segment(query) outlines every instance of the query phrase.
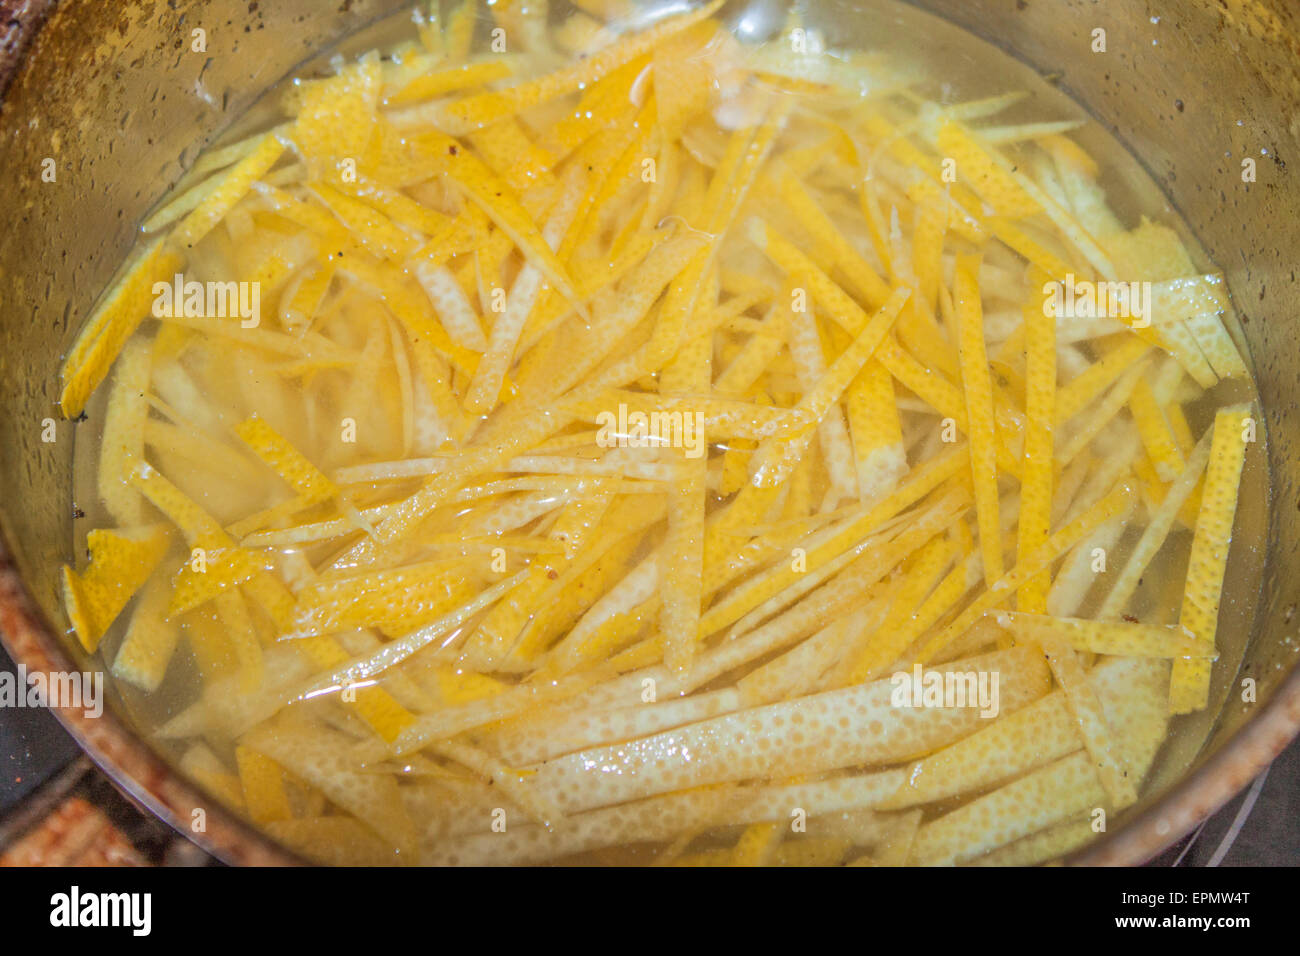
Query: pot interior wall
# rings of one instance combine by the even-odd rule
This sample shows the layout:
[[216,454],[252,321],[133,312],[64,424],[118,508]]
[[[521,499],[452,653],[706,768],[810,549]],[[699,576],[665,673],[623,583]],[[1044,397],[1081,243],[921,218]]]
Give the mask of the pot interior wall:
[[[352,0],[327,6],[311,0],[168,2],[164,0],[105,4],[87,0],[64,0],[50,14],[0,108],[0,166],[11,173],[0,178],[0,204],[9,220],[0,240],[0,382],[0,524],[6,544],[39,607],[61,631],[66,624],[57,590],[58,568],[70,555],[75,507],[72,499],[73,425],[61,419],[57,404],[60,361],[94,302],[138,237],[138,221],[193,161],[198,152],[256,100],[257,96],[308,56],[405,5],[398,0]],[[54,159],[56,181],[43,181],[43,162]],[[48,420],[54,420],[56,440],[48,442]]]
[[[1300,360],[1300,290],[1294,264],[1300,245],[1299,195],[1293,190],[1287,161],[1300,162],[1300,10],[1283,2],[1188,2],[1169,7],[1129,2],[1097,4],[1083,0],[918,0],[917,5],[1008,51],[1046,77],[1087,110],[1139,160],[1192,231],[1209,261],[1225,272],[1263,408],[1268,453],[1249,456],[1237,529],[1243,539],[1268,540],[1266,553],[1236,553],[1220,624],[1221,641],[1245,646],[1240,670],[1218,669],[1211,697],[1220,706],[1174,722],[1172,739],[1156,768],[1148,804],[1188,766],[1211,758],[1282,683],[1296,662],[1300,577],[1293,572],[1300,536],[1295,487],[1298,467]],[[853,3],[833,0],[828,24],[844,22]],[[1243,178],[1245,160],[1253,160],[1254,182]],[[1099,31],[1104,31],[1105,52],[1094,52]],[[1262,568],[1262,590],[1253,582]]]

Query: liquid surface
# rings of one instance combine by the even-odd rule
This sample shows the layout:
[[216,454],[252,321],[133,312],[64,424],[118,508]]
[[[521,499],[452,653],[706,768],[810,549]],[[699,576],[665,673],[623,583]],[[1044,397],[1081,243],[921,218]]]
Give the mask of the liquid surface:
[[1178,714],[1211,714],[1242,650],[1215,629],[1232,536],[1243,459],[1257,442],[1252,384],[1234,339],[1226,290],[1132,160],[1055,91],[981,43],[891,5],[874,12],[889,43],[839,49],[795,16],[761,41],[745,18],[724,25],[705,7],[655,18],[631,6],[548,12],[530,4],[465,5],[382,23],[268,96],[147,219],[142,247],[101,302],[65,366],[64,412],[90,415],[79,431],[76,494],[93,527],[63,585],[76,637],[108,663],[125,708],[184,772],[294,850],[327,863],[1030,863],[1059,857],[1092,840],[1097,809],[1120,813],[1192,757]]

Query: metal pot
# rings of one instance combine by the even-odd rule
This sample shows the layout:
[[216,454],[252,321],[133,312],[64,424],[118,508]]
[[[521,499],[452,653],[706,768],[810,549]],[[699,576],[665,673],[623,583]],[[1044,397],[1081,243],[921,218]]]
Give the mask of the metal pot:
[[[211,140],[297,63],[379,18],[400,10],[408,0],[283,0],[262,4],[254,0],[0,0],[0,203],[10,224],[0,235],[0,589],[0,631],[13,657],[31,670],[86,670],[93,666],[65,633],[56,575],[73,542],[73,428],[57,414],[58,368],[79,322],[135,241],[137,222]],[[1268,524],[1266,554],[1247,555],[1237,569],[1263,567],[1263,592],[1225,603],[1220,629],[1245,649],[1239,672],[1219,675],[1214,700],[1229,702],[1192,719],[1175,736],[1198,753],[1156,769],[1152,793],[1076,859],[1089,864],[1141,863],[1175,841],[1245,786],[1300,731],[1300,672],[1296,668],[1300,576],[1288,566],[1300,547],[1300,516],[1295,505],[1300,419],[1300,322],[1288,316],[1300,290],[1291,257],[1300,252],[1300,191],[1290,192],[1288,162],[1300,162],[1300,14],[1283,0],[1187,0],[1160,17],[1146,3],[1118,0],[1100,7],[1088,0],[919,0],[918,5],[1002,47],[1058,83],[1143,163],[1227,278],[1253,361],[1265,416],[1271,507],[1254,509]],[[287,862],[290,858],[189,785],[132,733],[120,707],[98,719],[65,709],[58,716],[95,761],[132,797],[225,860],[246,863]],[[855,0],[811,0],[807,14],[832,42],[854,40]],[[1096,29],[1106,30],[1108,53],[1091,52]],[[1254,681],[1254,701],[1242,702],[1241,680]],[[1242,181],[1245,159],[1254,159],[1255,182]],[[195,52],[195,30],[203,30],[204,52]],[[47,419],[56,420],[54,442],[48,439]]]

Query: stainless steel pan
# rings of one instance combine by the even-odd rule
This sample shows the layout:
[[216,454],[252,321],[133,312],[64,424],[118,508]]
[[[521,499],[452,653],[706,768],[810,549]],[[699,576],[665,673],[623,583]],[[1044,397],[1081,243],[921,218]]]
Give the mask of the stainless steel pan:
[[[1300,322],[1295,261],[1300,255],[1300,193],[1290,179],[1300,168],[1300,9],[1284,0],[1185,0],[1161,14],[1135,0],[921,0],[920,6],[1002,47],[1055,81],[1113,132],[1149,170],[1215,262],[1225,270],[1254,364],[1266,419],[1269,485],[1258,468],[1244,520],[1267,521],[1267,553],[1246,556],[1239,568],[1263,565],[1263,591],[1251,616],[1252,581],[1228,582],[1228,591],[1251,598],[1226,603],[1220,630],[1245,648],[1240,673],[1219,676],[1216,697],[1229,702],[1178,732],[1199,751],[1188,774],[1175,759],[1157,773],[1156,791],[1078,858],[1085,863],[1138,863],[1175,841],[1249,782],[1300,729],[1300,674],[1297,670],[1300,530],[1296,483],[1300,472]],[[72,425],[59,421],[56,442],[42,442],[42,420],[55,418],[59,362],[79,322],[135,240],[137,222],[210,140],[300,60],[405,5],[401,0],[205,0],[0,0],[0,207],[7,219],[0,238],[0,627],[12,655],[31,669],[83,669],[89,663],[66,635],[55,581],[73,540]],[[289,859],[189,786],[134,736],[119,712],[89,721],[78,711],[59,715],[89,753],[133,797],[231,862],[277,862]],[[807,11],[833,42],[863,40],[853,0],[812,0]],[[1090,52],[1095,29],[1107,31],[1107,53]],[[780,14],[782,3],[754,5],[759,18]],[[56,182],[42,181],[42,160],[55,160]],[[195,29],[205,30],[206,53],[191,52]],[[1255,702],[1242,702],[1242,679],[1255,681]],[[1255,182],[1242,182],[1244,159],[1255,159]],[[203,832],[195,833],[195,808],[205,808]]]

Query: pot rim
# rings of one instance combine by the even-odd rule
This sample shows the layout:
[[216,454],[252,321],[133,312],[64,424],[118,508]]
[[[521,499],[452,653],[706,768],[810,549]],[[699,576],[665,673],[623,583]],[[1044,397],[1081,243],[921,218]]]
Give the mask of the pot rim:
[[1182,778],[1162,796],[1111,834],[1066,858],[1069,864],[1092,866],[1142,865],[1177,842],[1244,790],[1300,733],[1300,667],[1294,667],[1269,699],[1202,764]]
[[[206,795],[161,758],[144,739],[130,729],[113,707],[105,707],[100,717],[88,717],[82,708],[46,706],[81,749],[127,798],[221,861],[233,865],[279,866],[299,864],[303,862],[214,798]],[[4,534],[0,532],[0,640],[16,664],[21,664],[30,672],[65,672],[79,670],[31,595],[14,562]],[[198,833],[190,826],[198,811],[202,812],[204,830]]]

